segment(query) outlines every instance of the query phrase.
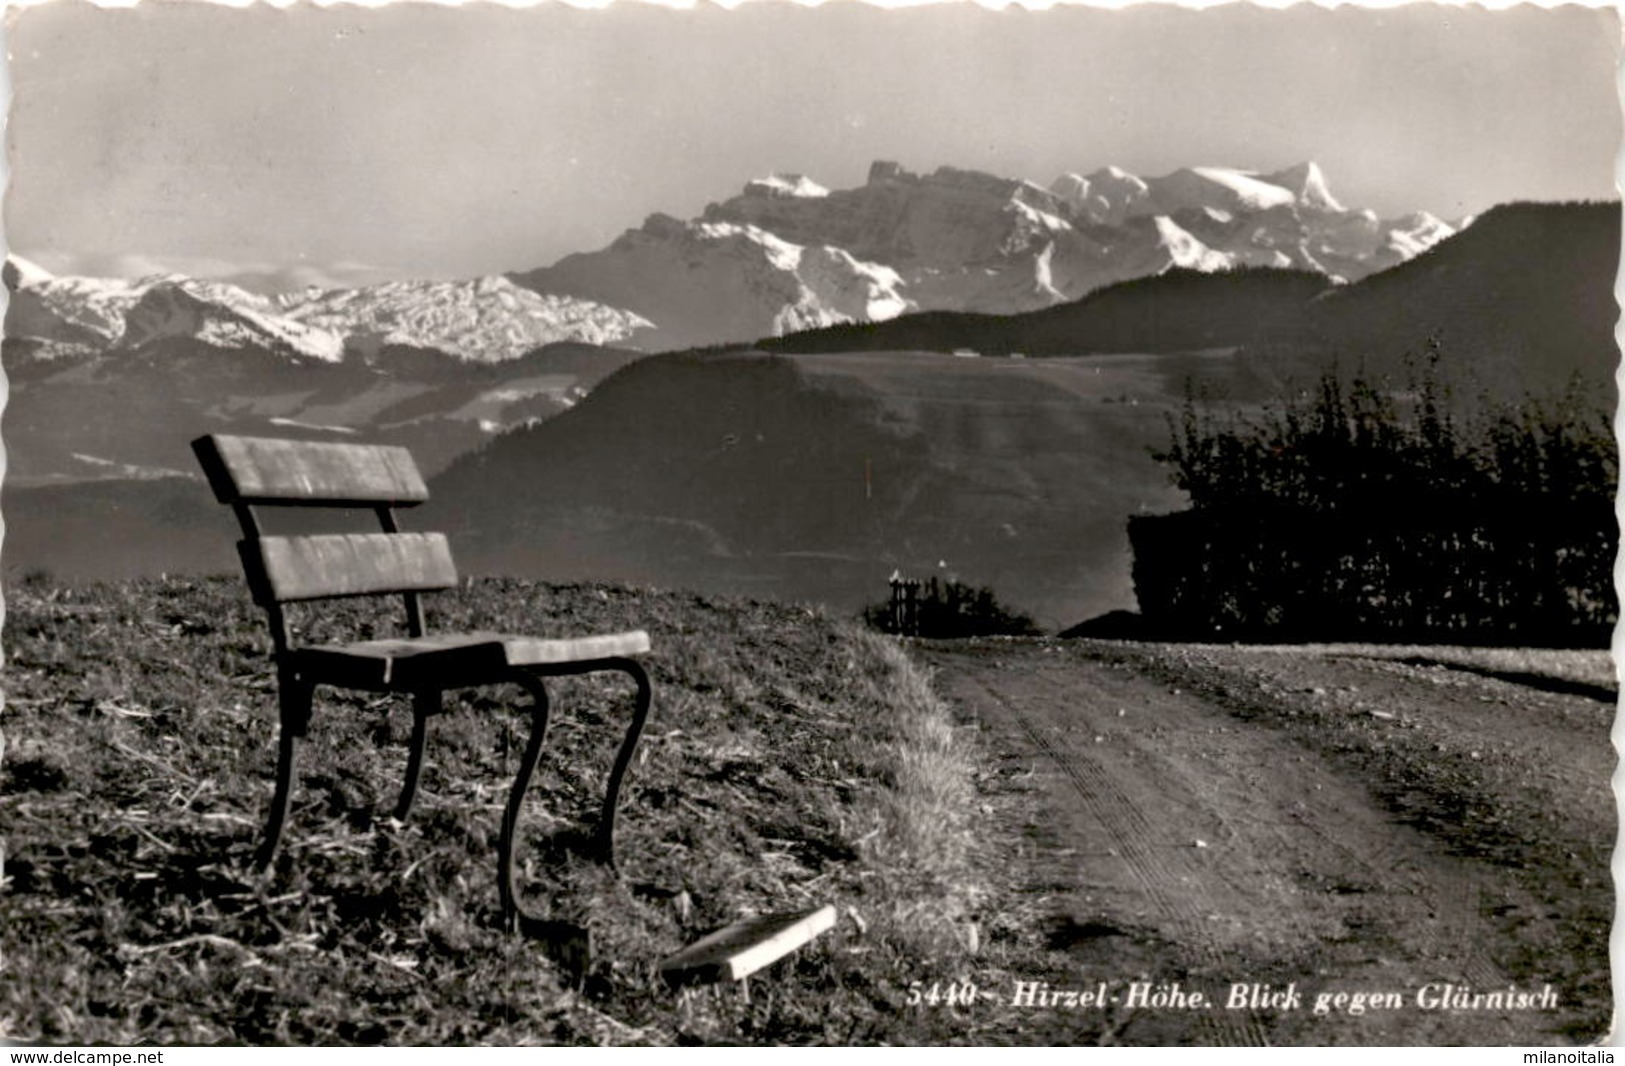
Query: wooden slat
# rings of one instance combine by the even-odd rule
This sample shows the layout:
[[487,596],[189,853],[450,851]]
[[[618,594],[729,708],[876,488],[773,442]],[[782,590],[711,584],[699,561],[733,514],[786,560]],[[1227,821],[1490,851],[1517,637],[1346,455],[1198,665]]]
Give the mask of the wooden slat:
[[663,961],[659,966],[663,976],[672,987],[741,979],[797,949],[834,926],[836,914],[833,904],[815,910],[748,919],[718,930]]
[[546,674],[547,668],[636,656],[649,651],[649,638],[642,630],[621,633],[562,638],[537,638],[486,632],[440,633],[414,638],[389,638],[343,644],[306,647],[297,650],[302,671],[322,683],[333,683],[377,690],[410,689],[429,684],[447,687],[493,683],[509,676],[514,668],[528,668]]
[[413,688],[426,683],[443,688],[494,682],[507,674],[499,636],[487,633],[439,633],[416,638],[385,639],[337,645],[324,645],[299,648],[296,655],[301,673],[316,682],[382,691]]
[[271,536],[240,542],[245,568],[257,601],[267,603],[410,591],[426,591],[453,587],[459,581],[445,536],[439,533],[380,533],[301,536]]
[[500,636],[507,665],[516,667],[557,664],[614,658],[636,657],[650,651],[650,640],[646,632],[640,630],[617,633],[568,638],[539,638],[512,636]]
[[428,499],[428,490],[408,449],[393,446],[213,435],[194,440],[192,447],[221,503],[323,504],[337,506],[412,506]]

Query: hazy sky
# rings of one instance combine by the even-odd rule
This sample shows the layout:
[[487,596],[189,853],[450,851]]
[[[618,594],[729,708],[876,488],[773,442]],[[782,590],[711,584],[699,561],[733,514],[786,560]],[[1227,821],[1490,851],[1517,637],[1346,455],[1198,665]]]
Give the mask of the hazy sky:
[[812,8],[773,3],[688,11],[621,5],[606,9],[415,6],[235,10],[186,2],[108,10],[63,0],[11,13],[6,30],[14,105],[8,129],[11,181],[4,221],[11,250],[60,272],[145,272],[159,267],[203,274],[298,266],[352,275],[457,277],[547,265],[566,253],[600,247],[656,210],[688,218],[758,175],[799,171],[832,188],[861,184],[872,159],[892,159],[917,172],[948,164],[1048,183],[1061,173],[1115,164],[1149,177],[1194,164],[1273,170],[1314,158],[1343,202],[1391,215],[1422,208],[1450,218],[1510,199],[1612,198],[1620,122],[1615,86],[1620,21],[1613,11],[1577,7],[1496,11],[1423,5],[1393,9],[1130,8],[989,11],[969,5],[886,10],[844,2]]

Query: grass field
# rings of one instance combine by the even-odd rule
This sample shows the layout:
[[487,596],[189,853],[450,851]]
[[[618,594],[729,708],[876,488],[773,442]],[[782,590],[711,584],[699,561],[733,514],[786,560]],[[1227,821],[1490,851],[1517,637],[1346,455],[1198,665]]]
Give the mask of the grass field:
[[[495,844],[510,775],[528,725],[516,690],[474,689],[433,723],[422,793],[408,824],[391,820],[411,717],[403,701],[321,691],[283,851],[267,876],[249,871],[269,796],[275,741],[274,687],[263,621],[236,580],[168,579],[70,589],[37,577],[7,589],[5,751],[0,767],[4,868],[0,889],[0,1038],[25,1042],[198,1044],[844,1042],[932,1039],[901,1007],[909,981],[974,949],[978,885],[970,743],[897,647],[817,610],[611,587],[480,581],[431,601],[431,625],[552,634],[640,627],[651,631],[655,711],[623,799],[617,834],[620,877],[578,856],[571,845],[592,827],[630,699],[623,680],[555,682],[555,724],[527,810],[521,857],[527,907],[591,937],[591,961],[500,931],[495,881]],[[657,961],[709,930],[742,916],[829,903],[841,909],[837,929],[754,981],[748,997],[731,988],[676,998],[657,979]],[[299,621],[308,640],[362,616],[348,606]]]

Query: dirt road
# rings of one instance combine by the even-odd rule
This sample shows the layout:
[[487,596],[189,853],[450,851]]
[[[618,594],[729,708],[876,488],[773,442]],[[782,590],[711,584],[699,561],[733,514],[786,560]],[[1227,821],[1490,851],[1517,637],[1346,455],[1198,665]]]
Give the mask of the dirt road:
[[[1552,1044],[1603,1039],[1608,1025],[1607,933],[1613,898],[1606,864],[1613,839],[1611,705],[1593,695],[1531,687],[1432,663],[1387,661],[1356,654],[1135,646],[1049,641],[923,646],[920,654],[937,672],[937,684],[993,755],[982,788],[1000,828],[993,860],[1002,868],[1004,899],[990,902],[988,961],[975,1006],[961,1009],[968,1039],[1149,1044]],[[1037,973],[998,970],[1000,958],[1045,959]],[[1036,935],[1038,952],[1013,950]]]

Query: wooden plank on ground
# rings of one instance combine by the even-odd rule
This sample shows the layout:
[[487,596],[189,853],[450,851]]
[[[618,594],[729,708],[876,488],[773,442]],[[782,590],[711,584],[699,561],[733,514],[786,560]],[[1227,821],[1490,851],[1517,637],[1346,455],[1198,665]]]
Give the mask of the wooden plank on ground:
[[673,987],[724,981],[736,981],[785,956],[834,926],[837,912],[832,904],[814,910],[746,919],[714,932],[664,960],[660,967],[663,978]]

